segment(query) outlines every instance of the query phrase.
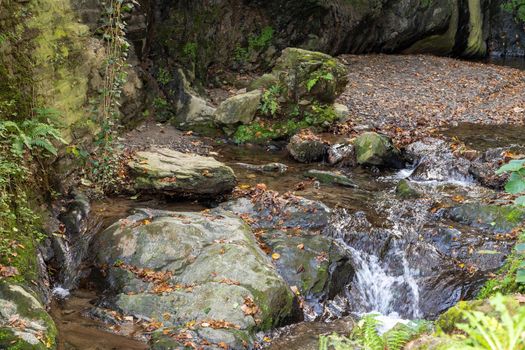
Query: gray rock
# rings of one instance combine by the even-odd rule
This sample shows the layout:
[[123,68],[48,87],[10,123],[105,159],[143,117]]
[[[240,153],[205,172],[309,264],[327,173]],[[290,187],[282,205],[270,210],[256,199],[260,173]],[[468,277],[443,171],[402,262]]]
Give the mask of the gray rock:
[[351,144],[336,144],[330,146],[327,153],[327,159],[329,164],[332,165],[340,164],[342,166],[354,167],[356,165],[355,152],[354,146]]
[[357,163],[361,165],[382,166],[388,166],[398,168],[402,167],[402,161],[400,156],[400,152],[394,145],[392,141],[389,137],[373,132],[365,132],[357,137],[354,144]]
[[516,227],[523,223],[525,219],[525,208],[517,206],[503,206],[474,203],[467,203],[446,210],[444,215],[449,218],[460,223],[476,227],[480,227],[486,230],[494,232],[505,233],[509,232]]
[[51,317],[46,313],[45,306],[38,300],[36,296],[25,287],[18,284],[10,283],[4,280],[0,280],[0,348],[4,349],[28,349],[43,350],[57,347],[56,346],[57,329]]
[[308,177],[317,179],[320,183],[339,185],[345,187],[352,187],[354,188],[359,187],[352,180],[345,175],[340,173],[329,171],[325,171],[314,169],[309,169],[304,175]]
[[280,87],[284,90],[282,96],[286,98],[286,102],[292,104],[302,101],[318,101],[324,103],[333,103],[338,96],[343,92],[348,82],[347,77],[347,70],[345,66],[336,59],[324,53],[309,51],[297,48],[286,48],[282,53],[270,75],[263,76],[260,81],[256,81],[251,84],[252,87],[264,86],[270,83],[275,84],[275,76]]
[[318,137],[309,132],[295,135],[291,138],[289,144],[287,145],[287,149],[292,157],[299,162],[308,163],[322,160],[327,153],[328,147],[327,143],[322,140]]
[[420,181],[449,181],[453,180],[462,181],[469,181],[473,179],[469,173],[470,162],[466,159],[456,157],[450,148],[449,144],[442,140],[431,138],[428,138],[411,144],[406,147],[406,154],[409,159],[418,165],[410,177],[411,180]]
[[255,90],[249,92],[233,96],[222,102],[215,112],[215,122],[222,124],[229,125],[241,123],[244,124],[249,124],[254,118],[259,108],[262,95],[262,90]]
[[252,227],[265,229],[288,228],[299,228],[305,230],[321,230],[327,226],[332,211],[324,203],[292,195],[281,195],[272,191],[265,191],[252,199],[242,198],[221,204],[221,208],[232,212],[238,215],[246,215],[253,220]]
[[160,149],[154,152],[137,152],[134,158],[128,164],[135,189],[139,191],[156,192],[177,196],[212,196],[231,191],[237,182],[232,169],[210,157],[206,157],[193,154],[188,154],[168,149]]
[[257,165],[242,163],[236,163],[237,165],[241,167],[252,171],[263,172],[276,172],[283,173],[287,171],[288,167],[287,165],[280,163],[269,163],[261,165]]
[[[294,312],[293,295],[284,281],[278,274],[270,259],[260,250],[250,229],[242,220],[230,213],[218,210],[211,213],[189,213],[142,210],[136,214],[116,223],[99,235],[94,243],[95,262],[101,266],[108,266],[106,273],[110,289],[115,295],[115,306],[126,315],[138,315],[163,321],[165,327],[181,326],[191,321],[196,321],[195,328],[200,338],[213,342],[219,338],[234,349],[238,349],[243,340],[250,340],[254,332],[279,325]],[[227,321],[233,329],[207,329],[213,321]],[[139,271],[156,272],[160,274],[158,279],[148,277]],[[253,310],[245,309],[250,306],[248,300],[252,300],[256,306]]]

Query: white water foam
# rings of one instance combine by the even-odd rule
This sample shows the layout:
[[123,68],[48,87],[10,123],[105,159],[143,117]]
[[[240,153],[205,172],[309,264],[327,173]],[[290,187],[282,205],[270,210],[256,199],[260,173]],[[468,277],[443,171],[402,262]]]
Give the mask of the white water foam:
[[70,296],[70,290],[68,289],[66,289],[58,285],[59,286],[55,286],[52,291],[52,294],[59,299],[65,299]]

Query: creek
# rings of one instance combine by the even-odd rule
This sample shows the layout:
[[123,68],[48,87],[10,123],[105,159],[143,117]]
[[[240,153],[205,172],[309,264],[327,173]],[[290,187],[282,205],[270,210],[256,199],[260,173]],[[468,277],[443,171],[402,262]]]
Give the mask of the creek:
[[[327,184],[313,185],[303,175],[309,169],[334,170],[325,164],[300,164],[290,159],[285,151],[278,147],[270,149],[258,146],[246,147],[222,145],[216,147],[219,159],[234,169],[240,185],[252,186],[264,182],[268,188],[282,193],[292,191],[302,197],[321,201],[334,210],[329,226],[321,233],[336,240],[345,251],[354,270],[353,276],[343,292],[304,316],[311,321],[273,331],[267,335],[274,338],[272,349],[317,349],[316,335],[334,331],[347,332],[353,323],[348,317],[372,312],[382,314],[386,324],[403,319],[433,319],[460,300],[473,298],[489,273],[496,271],[502,265],[512,242],[490,239],[486,234],[486,227],[478,227],[453,220],[444,208],[463,203],[493,202],[498,200],[496,192],[475,184],[471,178],[450,171],[444,180],[413,180],[421,198],[407,200],[399,199],[395,192],[399,181],[412,175],[412,167],[397,171],[382,171],[358,167],[345,170],[345,174],[357,184],[357,188],[344,188]],[[93,319],[90,307],[104,298],[97,279],[89,270],[89,244],[93,237],[112,223],[132,213],[135,208],[149,208],[176,211],[199,211],[214,204],[193,202],[171,202],[158,198],[139,198],[135,200],[124,198],[112,198],[93,204],[85,218],[77,217],[77,226],[83,227],[77,234],[75,244],[65,248],[64,264],[55,285],[56,296],[51,313],[59,329],[60,349],[146,349],[143,332],[131,326],[111,326]],[[503,126],[498,128],[469,124],[462,124],[440,131],[447,138],[463,141],[470,148],[480,151],[523,143],[524,127]],[[288,170],[283,173],[257,173],[242,167],[238,163],[266,164],[272,162],[287,164]]]

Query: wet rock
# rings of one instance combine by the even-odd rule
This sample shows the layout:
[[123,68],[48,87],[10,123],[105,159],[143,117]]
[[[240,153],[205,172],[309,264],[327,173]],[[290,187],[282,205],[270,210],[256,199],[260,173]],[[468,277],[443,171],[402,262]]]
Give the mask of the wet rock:
[[418,192],[414,185],[410,183],[411,182],[405,179],[402,179],[402,181],[401,179],[396,187],[396,196],[402,199],[416,199],[422,197],[421,193]]
[[54,323],[50,316],[46,313],[44,305],[37,299],[35,295],[22,285],[10,283],[4,280],[0,280],[0,348],[4,349],[33,349],[37,350],[52,349],[56,349],[56,341],[57,331]]
[[485,152],[477,159],[470,164],[469,172],[477,182],[486,187],[497,189],[502,189],[508,178],[508,174],[497,175],[496,172],[504,162],[504,154],[509,151],[512,152],[513,148],[493,148],[495,149],[490,149]]
[[266,88],[268,83],[273,84],[278,81],[280,86],[285,90],[282,95],[288,99],[288,103],[298,103],[301,101],[318,101],[324,103],[333,103],[338,96],[343,92],[347,82],[347,70],[345,66],[336,59],[328,55],[318,52],[314,52],[296,48],[286,48],[281,54],[271,74],[275,78],[271,78],[267,75],[263,77],[264,82],[255,80],[251,86],[258,87],[262,86]]
[[313,178],[317,179],[320,183],[339,185],[345,187],[352,187],[354,188],[359,187],[352,180],[345,175],[337,172],[317,170],[315,169],[309,169],[305,174],[306,177]]
[[340,164],[341,166],[348,167],[352,167],[356,166],[355,151],[354,146],[350,144],[336,144],[330,146],[327,153],[327,159],[329,164],[332,165]]
[[444,215],[449,218],[460,223],[481,228],[484,230],[501,233],[506,233],[510,231],[521,224],[525,221],[525,208],[516,206],[505,206],[491,205],[476,203],[468,203],[445,210]]
[[[138,315],[163,321],[165,327],[181,326],[191,321],[195,323],[194,329],[200,338],[215,343],[218,339],[233,349],[239,349],[244,341],[250,343],[254,332],[271,328],[283,323],[294,313],[293,295],[284,281],[277,273],[269,258],[259,248],[249,227],[240,219],[232,214],[217,209],[212,213],[186,213],[145,210],[116,223],[99,235],[93,246],[95,261],[99,266],[107,266],[107,281],[110,290],[115,296],[115,306],[125,315]],[[225,325],[213,330],[215,323]]]
[[128,165],[135,190],[139,191],[163,193],[173,196],[190,196],[197,197],[214,196],[231,191],[237,182],[232,169],[211,157],[205,157],[193,154],[187,154],[168,149],[160,149],[153,152],[138,152]]
[[263,172],[276,172],[283,173],[287,171],[288,167],[287,165],[280,163],[269,163],[261,165],[257,165],[242,163],[236,163],[237,165],[241,167],[252,171]]
[[353,273],[352,266],[348,263],[348,257],[340,246],[331,238],[319,235],[319,231],[327,225],[331,211],[322,203],[290,195],[279,196],[276,192],[266,191],[257,194],[250,199],[246,198],[241,198],[234,201],[222,204],[222,207],[244,218],[258,233],[258,237],[266,246],[269,251],[279,254],[280,258],[274,262],[280,274],[290,286],[296,287],[305,303],[305,314],[312,319],[320,316],[323,312],[323,303],[332,298],[343,290]]
[[248,124],[254,119],[259,107],[262,94],[262,90],[256,90],[234,96],[229,98],[220,104],[215,113],[215,121],[221,124],[230,125],[239,123]]
[[449,145],[445,141],[432,138],[425,139],[408,145],[406,149],[406,156],[413,162],[417,164],[416,168],[410,177],[411,180],[420,181],[468,181],[472,179],[469,173],[470,162],[466,159],[459,157],[459,158],[454,155]]
[[336,320],[332,322],[305,322],[287,326],[272,332],[271,336],[273,337],[269,350],[319,350],[319,336],[322,335],[335,333],[347,335],[351,332],[354,326],[355,322],[353,319],[347,317],[345,318]]
[[334,297],[343,291],[346,285],[353,278],[353,270],[348,257],[335,241],[329,238],[318,235],[310,235],[306,232],[294,233],[275,230],[264,233],[261,238],[273,251],[281,255],[275,264],[280,274],[290,286],[294,286],[298,289],[306,304],[308,317],[316,318],[323,313],[323,302]]
[[58,272],[57,284],[66,289],[70,289],[75,288],[79,277],[78,269],[84,258],[90,242],[90,236],[85,233],[90,229],[96,230],[96,223],[90,222],[89,217],[91,210],[89,199],[83,194],[79,192],[75,193],[67,204],[65,211],[58,216],[58,220],[63,224],[64,235],[49,234],[53,251],[53,260],[51,264]]
[[365,132],[356,138],[354,144],[357,163],[361,165],[380,166],[385,166],[397,168],[401,168],[403,165],[400,155],[400,151],[395,147],[392,141],[389,137],[373,132]]
[[236,214],[250,218],[252,222],[252,227],[262,229],[291,228],[295,228],[311,230],[320,230],[327,226],[332,211],[323,203],[296,196],[290,194],[280,195],[276,192],[270,191],[262,191],[256,194],[251,198],[240,198],[236,200],[224,203],[220,207]]
[[287,149],[292,157],[299,162],[306,163],[314,162],[323,160],[326,154],[328,149],[328,145],[320,138],[309,131],[304,131],[304,132],[294,135],[287,146]]

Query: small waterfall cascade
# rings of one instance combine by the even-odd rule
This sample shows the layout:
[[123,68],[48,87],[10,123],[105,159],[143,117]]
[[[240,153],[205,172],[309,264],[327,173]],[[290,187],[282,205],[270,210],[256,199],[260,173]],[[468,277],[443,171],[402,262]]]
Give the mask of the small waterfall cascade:
[[[428,207],[424,202],[417,207],[406,205],[399,201],[391,199],[380,201],[379,207],[375,209],[385,214],[384,221],[387,227],[376,227],[371,224],[364,212],[349,213],[343,209],[335,215],[331,224],[329,235],[337,239],[346,250],[351,258],[354,269],[354,278],[347,288],[346,297],[351,311],[358,314],[369,313],[375,313],[396,318],[400,317],[414,319],[423,317],[420,308],[420,293],[418,282],[420,271],[409,256],[416,246],[420,247],[425,244],[419,241],[419,233],[428,218]],[[424,249],[434,249],[431,245]]]
[[91,209],[88,199],[81,194],[76,194],[68,204],[65,211],[58,216],[58,218],[62,224],[63,231],[63,235],[55,235],[51,238],[55,253],[55,259],[54,264],[59,271],[53,292],[53,294],[59,298],[66,298],[69,294],[69,290],[77,287],[80,267],[89,247],[92,232],[96,232],[101,224],[89,220]]
[[346,247],[353,259],[355,268],[355,276],[351,287],[348,292],[348,297],[355,306],[353,311],[357,313],[377,313],[388,316],[399,317],[400,311],[397,307],[400,300],[404,300],[404,305],[403,316],[415,319],[421,317],[419,309],[419,290],[416,279],[408,264],[407,260],[403,258],[403,273],[399,275],[392,274],[388,269],[383,267],[377,256],[364,253],[356,250],[350,247]]

